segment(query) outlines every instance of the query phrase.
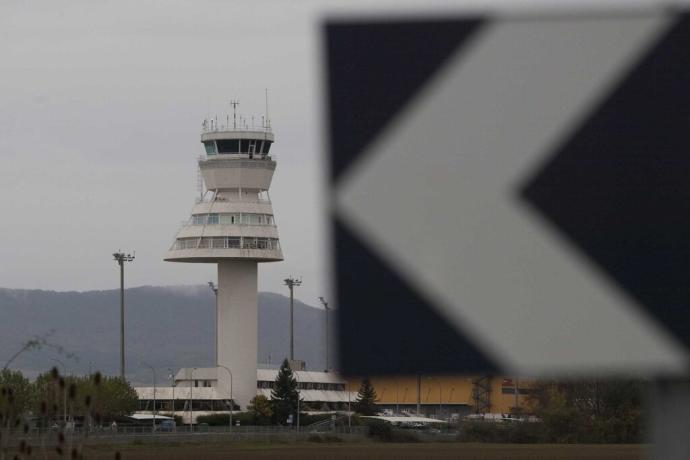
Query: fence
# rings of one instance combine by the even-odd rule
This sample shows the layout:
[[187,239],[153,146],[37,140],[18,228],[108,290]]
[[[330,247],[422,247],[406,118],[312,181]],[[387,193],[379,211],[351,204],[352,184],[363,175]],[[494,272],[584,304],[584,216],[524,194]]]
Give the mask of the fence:
[[[117,431],[106,428],[88,431],[78,428],[67,431],[63,435],[73,444],[115,444],[135,442],[156,443],[163,443],[193,441],[210,442],[222,442],[246,440],[261,441],[297,441],[306,440],[316,432],[303,427],[273,426],[248,426],[218,427],[195,427],[191,429],[187,426],[176,427],[173,431],[153,431],[151,427],[137,426],[130,427],[118,427]],[[32,429],[25,433],[22,429],[3,433],[5,446],[17,446],[22,440],[31,445],[41,445],[52,446],[57,445],[59,433],[57,430],[46,430]],[[368,433],[368,426],[337,426],[330,430],[320,429],[319,433],[328,432],[348,440],[355,440],[365,438]]]

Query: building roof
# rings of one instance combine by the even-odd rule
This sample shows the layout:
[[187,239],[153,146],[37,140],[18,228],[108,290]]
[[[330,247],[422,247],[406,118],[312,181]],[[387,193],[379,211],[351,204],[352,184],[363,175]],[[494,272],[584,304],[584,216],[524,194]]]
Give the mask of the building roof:
[[[358,393],[356,392],[325,390],[299,390],[301,401],[306,402],[346,403],[355,401]],[[257,389],[257,393],[266,396],[269,400],[271,397],[271,389]]]
[[[336,372],[297,371],[292,371],[297,381],[301,383],[309,382],[318,383],[322,383],[343,384],[348,383]],[[275,369],[257,369],[257,381],[275,381],[277,377],[279,370]]]
[[401,423],[405,424],[410,423],[420,423],[424,424],[435,423],[448,423],[441,420],[430,418],[415,416],[408,417],[404,416],[366,416],[362,418],[369,418],[383,420],[395,424]]
[[207,368],[181,368],[175,376],[175,381],[202,380],[217,380],[218,372],[218,368],[214,367],[209,367]]
[[[338,373],[334,372],[304,371],[292,371],[298,382],[303,383],[309,382],[312,383],[321,383],[344,384],[348,382]],[[182,368],[175,374],[175,381],[204,380],[214,381],[218,379],[218,368],[213,367],[207,368]],[[276,380],[279,370],[275,369],[257,369],[257,381],[267,381],[271,382]]]

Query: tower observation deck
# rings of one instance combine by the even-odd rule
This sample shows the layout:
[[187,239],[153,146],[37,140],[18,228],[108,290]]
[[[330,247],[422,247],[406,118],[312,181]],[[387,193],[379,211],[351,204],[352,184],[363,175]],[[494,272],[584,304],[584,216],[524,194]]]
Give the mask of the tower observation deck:
[[199,169],[206,189],[193,207],[190,219],[183,224],[165,257],[166,262],[218,263],[217,318],[217,363],[220,389],[227,392],[227,399],[233,399],[243,410],[256,393],[257,333],[257,263],[283,260],[276,224],[268,191],[277,164],[271,154],[271,148],[275,140],[268,120],[263,121],[260,126],[249,126],[234,114],[232,120],[228,115],[226,124],[220,126],[216,120],[205,120],[202,126],[201,140],[205,151],[199,158]]

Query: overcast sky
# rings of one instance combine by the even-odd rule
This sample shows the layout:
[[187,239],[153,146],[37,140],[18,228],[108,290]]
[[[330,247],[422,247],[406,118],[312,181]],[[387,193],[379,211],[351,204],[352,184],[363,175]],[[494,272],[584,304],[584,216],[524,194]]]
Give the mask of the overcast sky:
[[[239,98],[241,114],[262,116],[264,108],[264,87],[269,89],[278,165],[270,192],[286,261],[260,265],[260,290],[286,293],[281,281],[288,274],[304,277],[296,296],[311,304],[327,292],[324,193],[325,187],[319,32],[322,17],[335,11],[337,2],[257,1],[193,1],[29,2],[4,0],[0,8],[0,287],[66,290],[109,289],[118,286],[117,267],[111,255],[116,249],[136,250],[136,261],[127,267],[127,286],[148,285],[199,284],[215,279],[215,265],[170,263],[162,260],[181,222],[189,217],[196,193],[196,156],[203,150],[198,138],[203,117],[228,112],[230,99]],[[380,11],[417,11],[431,2],[376,2]],[[348,12],[370,9],[366,2],[348,2]],[[462,2],[465,6],[483,4],[479,0]]]

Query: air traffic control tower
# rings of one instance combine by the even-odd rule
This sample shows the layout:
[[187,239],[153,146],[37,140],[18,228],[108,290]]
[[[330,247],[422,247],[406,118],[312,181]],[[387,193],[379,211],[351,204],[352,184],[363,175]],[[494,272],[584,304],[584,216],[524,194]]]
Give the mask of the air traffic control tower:
[[257,263],[281,261],[283,257],[268,192],[276,165],[270,153],[274,138],[267,116],[257,127],[250,124],[236,114],[237,103],[232,103],[236,113],[226,117],[226,124],[219,124],[217,119],[203,121],[201,138],[205,151],[198,161],[201,176],[205,187],[192,211],[191,217],[180,229],[172,246],[165,256],[165,260],[175,262],[213,263],[218,265],[217,312],[217,345],[218,391],[226,391],[229,400],[232,379],[232,397],[243,411],[257,392]]

